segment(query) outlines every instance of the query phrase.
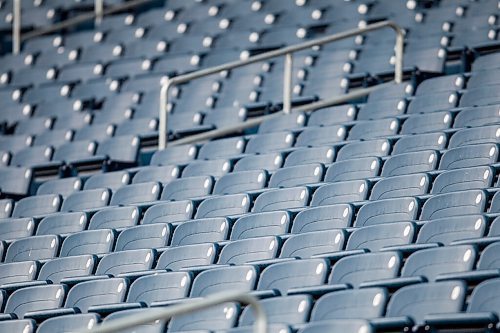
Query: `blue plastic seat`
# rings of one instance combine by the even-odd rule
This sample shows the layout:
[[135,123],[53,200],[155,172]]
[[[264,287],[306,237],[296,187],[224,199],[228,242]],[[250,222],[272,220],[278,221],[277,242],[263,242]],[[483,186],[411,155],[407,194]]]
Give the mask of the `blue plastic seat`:
[[354,210],[352,206],[347,204],[339,204],[335,205],[328,205],[311,208],[300,211],[295,217],[291,231],[293,233],[301,233],[305,232],[326,230],[333,229],[339,229],[348,227],[351,225],[354,214]]
[[412,221],[417,218],[419,207],[419,203],[415,198],[409,197],[401,197],[401,198],[381,200],[370,202],[362,206],[359,211],[355,223],[355,227],[360,227],[385,223]]
[[324,283],[327,275],[328,265],[326,261],[322,259],[306,259],[308,260],[293,261],[274,264],[263,270],[261,274],[257,289],[262,291],[265,290],[277,290],[281,295],[285,295],[294,288],[300,288],[320,285]]
[[480,190],[469,190],[465,191],[447,193],[433,196],[426,201],[422,208],[422,211],[420,217],[421,220],[431,220],[440,218],[472,214],[479,214],[484,211],[487,199],[486,194]]

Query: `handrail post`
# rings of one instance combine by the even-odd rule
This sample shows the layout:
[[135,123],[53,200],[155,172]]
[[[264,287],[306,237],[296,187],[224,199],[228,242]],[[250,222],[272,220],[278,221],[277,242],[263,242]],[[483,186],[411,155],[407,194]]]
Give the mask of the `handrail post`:
[[395,25],[393,27],[396,33],[395,56],[396,60],[395,67],[395,82],[399,84],[403,82],[403,59],[404,37],[404,31],[399,27]]
[[13,21],[12,34],[12,52],[15,54],[19,54],[21,46],[21,0],[14,0],[13,3],[13,8],[12,17]]
[[101,24],[103,18],[104,10],[104,4],[103,0],[95,0],[94,4],[95,16],[95,25],[97,26]]
[[183,315],[196,310],[201,310],[212,306],[230,302],[237,302],[249,305],[253,307],[255,315],[254,328],[254,333],[267,333],[267,318],[263,308],[255,296],[248,294],[243,294],[239,292],[222,292],[194,301],[181,303],[163,308],[152,308],[147,312],[129,316],[104,323],[92,329],[91,333],[105,333],[120,332],[126,329],[153,322],[160,320],[168,320],[174,316]]
[[293,54],[288,52],[285,56],[284,69],[283,104],[283,112],[288,115],[291,111],[292,88],[292,82],[293,60]]
[[159,150],[163,150],[166,148],[168,141],[168,93],[172,84],[171,79],[167,79],[165,83],[161,85],[160,96],[160,103],[159,126]]

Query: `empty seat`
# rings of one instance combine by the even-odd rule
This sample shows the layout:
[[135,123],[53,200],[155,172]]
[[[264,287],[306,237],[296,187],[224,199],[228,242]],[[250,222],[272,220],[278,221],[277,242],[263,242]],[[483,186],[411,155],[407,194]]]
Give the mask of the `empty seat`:
[[35,280],[37,273],[39,265],[34,261],[25,261],[23,262],[4,263],[0,265],[0,285],[5,286],[12,284],[21,283]]
[[500,115],[498,105],[489,105],[477,107],[466,108],[461,111],[456,117],[454,123],[454,127],[457,128],[468,127],[485,126],[489,125],[493,122],[498,123]]
[[110,205],[123,205],[143,203],[156,201],[159,197],[161,192],[161,185],[157,182],[146,182],[142,183],[127,185],[122,187],[115,192],[111,198]]
[[124,171],[116,171],[112,172],[93,175],[86,180],[84,186],[84,190],[108,188],[113,191],[115,191],[121,187],[130,183],[130,176],[128,172]]
[[51,180],[45,182],[41,184],[37,190],[37,195],[52,194],[59,194],[64,198],[75,192],[82,190],[82,182],[80,178],[76,177],[69,177],[71,178],[66,178]]
[[240,265],[240,266],[227,267],[217,268],[206,270],[197,275],[193,282],[190,294],[190,297],[206,297],[209,295],[230,289],[235,291],[248,292],[253,290],[256,284],[257,278],[257,271],[255,267],[251,266]]
[[250,238],[229,242],[221,251],[218,262],[220,264],[234,264],[236,265],[248,263],[254,261],[265,260],[275,258],[277,255],[279,247],[279,239],[276,237],[269,236],[267,237]]
[[223,159],[217,159],[219,160],[196,161],[189,164],[185,167],[182,173],[182,177],[205,176],[212,176],[215,178],[219,178],[231,171],[231,165],[230,161]]
[[9,242],[14,240],[31,236],[33,234],[35,227],[35,223],[33,218],[11,218],[4,220],[0,220],[0,240],[3,241]]
[[245,171],[252,170],[264,170],[271,171],[279,169],[283,164],[284,158],[281,153],[265,153],[263,154],[246,156],[242,158],[234,165],[233,172]]
[[101,306],[107,304],[119,303],[125,300],[127,289],[127,280],[120,278],[109,278],[111,279],[106,279],[82,282],[77,284],[68,292],[65,304],[65,308],[71,308],[82,313],[87,313],[94,306]]
[[25,316],[26,313],[44,310],[56,309],[62,306],[65,294],[65,286],[56,284],[55,285],[37,286],[24,288],[14,291],[7,301],[5,306],[4,313],[7,314],[12,314],[21,319]]
[[442,132],[431,132],[433,133],[428,133],[412,135],[406,135],[400,138],[396,143],[393,148],[392,155],[421,151],[426,150],[441,150],[445,148],[447,143],[447,139],[446,135]]
[[170,223],[184,221],[189,220],[193,216],[194,208],[193,203],[187,199],[183,201],[177,201],[161,203],[154,205],[147,209],[141,221],[141,224],[166,223]]
[[180,200],[193,199],[199,197],[204,197],[209,195],[212,191],[213,186],[215,182],[212,176],[200,176],[196,177],[181,178],[173,180],[169,183],[164,185],[163,192],[162,190],[161,200]]
[[351,319],[347,320],[339,320],[311,323],[306,326],[298,331],[300,333],[318,333],[327,331],[336,332],[336,331],[343,332],[375,332],[375,331],[368,321],[364,320],[356,319]]
[[384,223],[400,222],[407,221],[414,221],[417,217],[419,206],[418,202],[415,198],[409,197],[404,197],[393,199],[381,200],[367,203],[361,207],[357,215],[355,226],[360,227]]
[[23,168],[19,168],[10,167],[6,168],[0,168],[0,189],[2,193],[24,196],[28,194],[33,178],[33,173],[31,169]]
[[34,333],[35,331],[36,324],[34,320],[30,319],[21,319],[17,320],[12,320],[4,321],[0,322],[0,329],[4,331],[30,333]]
[[382,176],[387,177],[398,176],[431,171],[437,168],[439,156],[436,151],[428,150],[401,154],[390,157],[384,164],[382,171]]
[[349,105],[345,105],[335,106],[322,109],[312,112],[309,118],[308,126],[328,126],[341,123],[353,121],[356,115],[356,107],[352,105]]
[[199,205],[196,213],[195,218],[202,218],[215,217],[237,215],[243,214],[248,212],[251,204],[251,199],[249,195],[245,194],[232,194],[234,195],[217,196],[206,199]]
[[363,139],[365,140],[374,138],[383,137],[394,135],[398,133],[399,127],[399,123],[397,119],[391,118],[387,118],[385,119],[376,120],[370,121],[361,121],[356,123],[349,131],[348,139],[353,140],[358,140]]
[[427,95],[431,94],[438,92],[442,92],[446,93],[452,90],[458,90],[463,88],[465,84],[465,78],[461,75],[447,75],[439,77],[432,78],[425,80],[419,84],[416,91],[416,95]]
[[163,150],[156,151],[153,155],[151,159],[150,165],[173,165],[175,164],[180,165],[184,165],[195,159],[197,154],[197,150],[196,146],[192,145],[180,145],[182,146],[169,147]]
[[365,249],[371,252],[375,252],[380,250],[385,247],[411,244],[416,233],[416,229],[413,223],[409,222],[396,222],[394,223],[390,223],[374,225],[355,229],[350,236],[346,246],[346,250]]
[[15,262],[31,260],[44,260],[56,257],[59,246],[59,237],[54,235],[47,235],[45,236],[34,236],[27,238],[17,240],[12,243],[7,250],[4,262]]
[[440,165],[439,166],[440,170],[447,170],[472,167],[492,164],[496,162],[498,158],[498,147],[494,144],[478,144],[480,145],[466,146],[450,149],[442,156]]
[[305,148],[297,149],[288,155],[285,161],[285,167],[297,166],[305,164],[314,163],[331,164],[335,157],[335,151],[332,147],[326,146],[319,146],[321,147]]
[[[318,127],[309,127],[305,129],[301,132],[297,138],[295,145],[297,147],[316,147],[321,146],[332,145],[345,139],[347,131],[345,127],[337,125],[332,126]],[[335,136],[330,134],[335,133]]]
[[470,145],[474,145],[488,143],[497,143],[499,139],[500,135],[500,128],[497,124],[493,126],[484,126],[466,129],[463,129],[455,133],[451,138],[449,144],[449,148],[455,148]]
[[379,180],[371,189],[370,200],[377,200],[394,198],[403,197],[408,195],[415,196],[423,195],[427,193],[431,182],[430,177],[426,174],[411,174],[400,176],[390,177]]
[[389,140],[385,139],[375,139],[371,140],[349,143],[347,144],[340,149],[337,155],[336,161],[340,161],[345,160],[373,156],[383,157],[389,154],[391,145]]
[[273,212],[257,213],[241,217],[234,224],[232,228],[230,239],[234,240],[268,236],[276,236],[288,233],[291,217],[289,213],[282,211],[275,211]]
[[433,196],[426,201],[422,208],[422,211],[420,217],[421,220],[430,220],[447,217],[471,214],[478,214],[484,211],[487,199],[486,194],[480,190],[470,190],[466,191],[447,193]]
[[304,187],[295,187],[291,188],[271,190],[258,196],[254,203],[253,212],[262,212],[289,209],[300,208],[306,206],[309,201],[309,190]]
[[285,241],[281,249],[280,257],[285,258],[310,258],[317,255],[337,252],[343,250],[345,239],[345,234],[339,230],[324,230],[322,231],[310,232],[293,235]]
[[353,181],[339,182],[322,186],[317,189],[314,194],[311,202],[311,206],[333,205],[333,204],[348,203],[359,201],[363,201],[366,197],[368,193],[369,185],[366,180],[355,180]]
[[14,207],[14,201],[11,199],[2,199],[4,200],[0,200],[0,218],[5,218],[10,217],[12,212],[12,208]]
[[320,285],[324,283],[327,275],[328,266],[326,261],[321,259],[306,259],[308,260],[293,261],[274,264],[268,267],[262,271],[258,285],[258,290],[277,290],[281,295],[285,295],[292,289]]
[[224,304],[212,307],[208,309],[199,311],[195,313],[178,316],[173,317],[168,327],[169,332],[174,332],[202,330],[208,327],[214,330],[226,330],[236,325],[240,309],[239,305],[232,303],[224,303]]
[[442,314],[449,313],[456,313],[461,311],[462,309],[466,293],[466,286],[464,282],[460,281],[449,281],[443,282],[411,285],[400,289],[393,294],[387,306],[386,317],[406,317],[410,318],[417,324],[424,324],[426,315],[436,313]]
[[[275,297],[267,299],[261,300],[261,304],[268,318],[268,323],[284,323],[290,325],[306,323],[313,304],[311,297],[307,295],[292,295],[294,296]],[[246,307],[242,313],[239,320],[239,326],[249,326],[253,324],[255,320],[254,310],[250,307]]]
[[51,194],[41,195],[29,197],[19,200],[16,204],[12,213],[12,217],[34,217],[48,215],[54,213],[58,211],[61,204],[62,199],[59,195]]
[[[156,311],[153,309],[147,309],[135,308],[137,309],[121,310],[123,311],[114,312],[105,318],[104,323],[111,323],[115,320],[128,318],[127,317],[144,313],[147,313],[151,311]],[[164,321],[159,320],[154,322],[146,324],[136,326],[132,329],[137,330],[143,330],[145,329],[152,333],[159,333],[164,331],[166,325]]]
[[223,176],[218,180],[215,185],[213,190],[213,194],[218,195],[232,194],[256,191],[262,189],[266,186],[268,177],[267,173],[263,170],[250,170],[248,171],[234,172]]
[[290,132],[275,132],[271,133],[258,135],[250,139],[247,144],[245,149],[245,153],[250,154],[266,153],[276,151],[283,150],[289,148],[293,146],[294,140],[294,135]]
[[139,217],[139,208],[128,206],[130,207],[113,207],[102,209],[94,214],[91,219],[88,228],[89,230],[104,229],[113,229],[118,230],[134,226],[138,223]]
[[327,294],[318,299],[311,314],[311,322],[339,319],[357,319],[361,318],[366,319],[378,318],[383,316],[389,296],[386,290],[382,288],[367,288],[365,289],[339,291]]
[[178,166],[148,166],[146,167],[141,167],[138,171],[134,176],[132,180],[133,184],[148,182],[154,182],[154,181],[162,183],[162,184],[167,183],[177,178],[180,172]]
[[135,226],[136,227],[129,227],[121,232],[118,237],[116,242],[115,251],[121,251],[138,249],[157,248],[161,248],[167,246],[171,235],[171,226],[167,224],[155,223],[155,224]]
[[240,137],[233,137],[235,138],[222,139],[211,141],[204,144],[200,149],[197,158],[201,160],[207,159],[207,160],[224,158],[232,156],[236,156],[243,153],[245,146],[245,140]]
[[340,284],[346,284],[356,288],[364,283],[377,280],[389,279],[397,277],[403,260],[401,255],[397,252],[380,252],[355,255],[345,257],[336,262],[331,271],[329,279],[329,284],[333,285]]
[[338,205],[321,206],[303,210],[296,215],[291,231],[293,233],[299,233],[335,229],[339,229],[349,227],[354,213],[352,206],[345,204],[336,204]]
[[133,303],[142,302],[150,306],[162,302],[180,299],[188,296],[191,285],[192,275],[187,272],[169,272],[167,273],[161,273],[153,275],[148,275],[140,277],[131,284],[127,297],[127,303]]
[[[440,113],[439,110],[445,110],[453,108],[457,106],[459,98],[455,91],[443,91],[441,92],[435,92],[427,94],[421,95],[417,95],[410,103],[408,107],[407,113],[411,114],[420,113]],[[418,93],[418,87],[417,90]]]
[[65,235],[77,232],[82,231],[86,228],[88,220],[87,214],[80,212],[74,212],[70,213],[63,213],[55,214],[47,216],[40,221],[37,228],[37,235]]
[[375,100],[376,94],[370,94],[368,102],[360,107],[357,118],[359,120],[382,119],[382,118],[395,117],[405,113],[406,109],[406,100],[399,98],[392,98]]
[[38,275],[38,280],[45,280],[55,284],[60,283],[65,279],[70,279],[88,276],[92,274],[97,263],[97,258],[92,255],[83,255],[79,256],[57,258],[50,260],[43,265]]
[[221,217],[219,218],[206,218],[189,221],[182,223],[175,228],[170,246],[178,246],[202,243],[223,241],[227,239],[229,231],[229,221],[225,218]]
[[261,133],[265,133],[281,131],[290,130],[296,129],[304,126],[306,122],[306,117],[304,113],[296,113],[298,112],[290,114],[282,115],[265,121],[260,124],[258,132]]
[[66,316],[50,318],[41,323],[38,328],[37,333],[48,333],[52,332],[59,333],[74,331],[81,331],[90,330],[93,328],[99,323],[100,319],[99,315],[94,313],[89,313],[85,314],[78,314]]
[[326,182],[335,182],[370,178],[378,176],[381,168],[381,160],[376,157],[367,157],[363,158],[336,162],[329,166],[325,175],[324,180]]
[[467,245],[461,246],[451,246],[447,247],[426,249],[415,252],[409,256],[405,263],[401,272],[401,277],[417,276],[421,276],[430,281],[435,281],[437,277],[443,274],[449,274],[469,271],[473,269],[477,255],[474,247]]
[[138,249],[136,250],[132,250],[109,253],[103,256],[98,265],[96,270],[95,275],[105,275],[118,276],[133,272],[149,270],[152,266],[154,261],[155,253],[152,249]]
[[76,192],[69,196],[65,199],[61,208],[61,212],[87,211],[91,211],[105,206],[108,204],[110,196],[110,191],[106,189],[96,189],[94,190],[88,190],[84,191]]
[[62,257],[90,254],[103,254],[111,252],[114,244],[114,233],[110,230],[102,229],[100,230],[93,230],[76,233],[69,236],[63,242],[59,256]]
[[439,243],[444,245],[448,245],[453,242],[464,239],[480,238],[484,235],[487,223],[484,217],[480,215],[467,215],[465,216],[458,216],[436,219],[425,223],[421,228],[418,235],[417,243]]
[[315,183],[317,183],[321,181],[323,174],[323,166],[320,164],[305,164],[297,166],[290,167],[286,167],[276,171],[271,177],[269,183],[269,187],[292,187]]
[[160,256],[155,269],[166,269],[174,271],[190,267],[210,265],[213,264],[217,255],[217,251],[218,247],[214,244],[208,243],[203,244],[189,245],[184,246],[172,247],[167,248]]
[[446,193],[450,192],[467,190],[472,189],[483,189],[491,186],[494,175],[494,170],[487,166],[477,167],[464,169],[447,171],[440,174],[436,178],[433,183],[432,192],[434,194]]

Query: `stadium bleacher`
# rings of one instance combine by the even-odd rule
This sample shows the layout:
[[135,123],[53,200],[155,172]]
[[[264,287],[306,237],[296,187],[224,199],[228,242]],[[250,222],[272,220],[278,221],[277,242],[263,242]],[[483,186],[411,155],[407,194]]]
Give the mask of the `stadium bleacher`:
[[[82,25],[58,33],[26,39],[19,55],[3,52],[0,63],[0,332],[40,333],[89,331],[100,324],[230,290],[245,292],[258,297],[267,314],[270,333],[447,331],[500,332],[500,196],[499,187],[500,93],[500,1],[489,0],[153,0],[150,4],[104,17],[99,25]],[[293,107],[379,85],[378,90],[348,103],[305,112],[284,113],[253,128],[209,141],[158,148],[160,86],[169,78],[388,19],[405,29],[403,83],[391,82],[395,68],[394,36],[385,29],[301,51],[293,55]],[[277,58],[194,80],[170,89],[168,133],[170,143],[195,134],[241,124],[260,115],[278,114],[283,108],[283,59]],[[135,327],[128,332],[252,332],[253,309],[231,302],[205,310]],[[22,31],[35,31],[94,9],[93,0],[22,0]],[[12,22],[12,0],[0,0],[0,36],[9,36]],[[126,2],[105,0],[107,7]]]

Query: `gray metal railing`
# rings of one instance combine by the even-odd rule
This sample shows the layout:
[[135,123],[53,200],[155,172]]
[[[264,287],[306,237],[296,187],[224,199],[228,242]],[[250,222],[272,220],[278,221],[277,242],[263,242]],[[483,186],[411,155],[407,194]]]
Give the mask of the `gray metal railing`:
[[[159,150],[165,149],[168,141],[168,130],[167,126],[168,118],[168,93],[171,87],[196,79],[204,77],[224,71],[248,65],[280,56],[285,56],[283,99],[283,111],[289,114],[292,110],[291,106],[292,92],[292,77],[293,53],[303,50],[344,39],[368,32],[388,27],[393,29],[396,33],[395,50],[395,56],[396,57],[394,82],[401,83],[403,79],[403,55],[404,31],[395,23],[391,21],[382,21],[361,28],[353,29],[279,49],[256,55],[244,60],[235,61],[185,74],[170,78],[162,85],[160,92],[159,121]],[[225,134],[231,129],[230,133],[250,127],[250,122],[253,120],[254,126],[260,123],[257,119],[253,119],[236,126],[213,130],[196,137],[207,139],[219,137]],[[324,106],[332,105],[325,102],[337,103],[339,100],[344,101],[351,100],[354,93],[350,93],[333,99],[328,101],[323,101]],[[373,89],[365,88],[357,91],[355,96],[359,97],[369,94]],[[194,142],[189,140],[193,140],[188,137],[181,143]],[[305,104],[300,110],[309,110]]]
[[137,326],[154,322],[158,320],[167,320],[175,316],[186,314],[194,311],[229,302],[238,302],[246,305],[250,305],[254,307],[255,318],[254,327],[254,333],[267,333],[267,318],[265,313],[257,298],[249,294],[237,292],[224,292],[208,296],[205,298],[178,304],[163,308],[151,308],[142,313],[107,322],[94,328],[90,333],[106,333],[117,332]]
[[91,12],[85,13],[52,25],[28,32],[22,35],[21,32],[21,0],[14,0],[13,3],[12,50],[14,54],[18,54],[20,51],[22,41],[32,38],[59,31],[94,19],[96,25],[100,24],[104,16],[134,8],[152,1],[153,0],[134,0],[128,1],[122,4],[116,5],[109,8],[104,8],[104,0],[94,0],[94,10]]

